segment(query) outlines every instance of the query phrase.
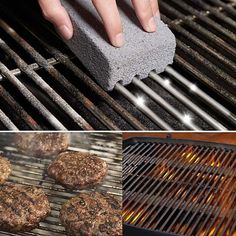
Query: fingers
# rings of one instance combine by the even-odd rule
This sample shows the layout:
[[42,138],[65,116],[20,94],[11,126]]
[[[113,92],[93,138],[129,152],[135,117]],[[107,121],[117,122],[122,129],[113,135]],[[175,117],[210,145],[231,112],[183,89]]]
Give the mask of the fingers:
[[124,39],[122,25],[121,20],[117,6],[116,1],[114,0],[93,0],[93,3],[102,19],[109,38],[113,46],[118,47],[122,47],[124,43]]
[[160,17],[159,7],[158,2],[158,0],[150,0],[151,5],[153,14],[155,16]]
[[[155,32],[157,28],[154,17],[153,12],[152,6],[150,0],[132,0],[133,5],[135,9],[136,14],[140,22],[144,29],[145,30],[148,32]],[[153,2],[152,3],[153,5]]]
[[60,0],[38,0],[40,6],[42,10],[44,17],[53,24],[58,32],[65,40],[69,40],[73,35],[73,29],[71,21],[69,16],[65,9],[61,4]]

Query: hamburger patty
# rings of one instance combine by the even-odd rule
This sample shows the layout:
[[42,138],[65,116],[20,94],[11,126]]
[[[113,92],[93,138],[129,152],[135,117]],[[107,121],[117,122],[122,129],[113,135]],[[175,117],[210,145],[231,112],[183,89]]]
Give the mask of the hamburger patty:
[[100,183],[105,177],[107,173],[108,168],[107,163],[103,160],[94,155],[91,155],[87,153],[77,152],[72,151],[68,151],[62,153],[58,155],[57,159],[50,164],[48,168],[48,175],[53,178],[59,183],[67,188],[72,189],[81,189],[91,187],[96,185]]
[[35,133],[28,133],[16,134],[15,138],[15,142],[16,146],[20,152],[27,154],[43,157],[44,156],[50,156],[57,155],[58,153],[66,150],[69,144],[70,140],[70,135],[67,133],[37,133],[33,132]]
[[34,187],[28,186],[11,185],[0,188],[0,229],[5,231],[12,232],[20,232],[29,231],[37,227],[40,221],[44,220],[50,212],[50,207],[48,199],[44,192],[40,189]]
[[66,230],[70,235],[77,236],[117,236],[122,235],[122,220],[121,209],[122,207],[120,202],[108,194],[95,192],[89,193],[83,193],[65,203],[62,208],[60,214],[60,219]]
[[6,159],[4,157],[0,156],[0,184],[1,184],[5,183],[9,176],[12,170],[10,162]]

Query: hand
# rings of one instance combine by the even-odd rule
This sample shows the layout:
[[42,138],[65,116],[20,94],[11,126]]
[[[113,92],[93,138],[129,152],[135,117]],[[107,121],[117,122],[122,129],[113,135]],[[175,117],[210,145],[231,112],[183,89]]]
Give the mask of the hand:
[[[109,38],[112,45],[116,47],[121,47],[124,43],[124,39],[121,20],[116,2],[116,0],[92,0],[93,3],[103,21],[106,30]],[[72,39],[73,34],[73,29],[71,21],[69,16],[65,9],[61,4],[60,0],[38,0],[40,6],[42,10],[44,17],[53,24],[60,35],[66,40]],[[158,16],[160,14],[157,0],[132,0],[133,5],[137,16],[144,30],[148,32],[156,32],[156,26],[154,16]]]

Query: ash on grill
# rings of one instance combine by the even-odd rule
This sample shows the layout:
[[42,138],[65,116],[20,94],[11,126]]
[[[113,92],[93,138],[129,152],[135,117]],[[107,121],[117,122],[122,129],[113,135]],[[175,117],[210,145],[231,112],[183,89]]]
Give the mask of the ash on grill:
[[[19,183],[28,186],[28,185],[42,188],[47,195],[49,199],[52,210],[50,215],[45,221],[41,222],[39,227],[31,232],[17,234],[21,235],[42,236],[40,235],[60,236],[67,235],[59,220],[59,212],[63,203],[78,195],[79,192],[87,192],[87,190],[79,191],[71,191],[67,190],[60,185],[55,184],[55,181],[47,176],[47,167],[51,161],[50,158],[44,159],[26,155],[19,154],[13,142],[14,133],[10,134],[0,134],[0,150],[4,152],[4,154],[11,162],[13,170],[8,182]],[[96,133],[84,134],[72,133],[71,143],[68,149],[69,150],[85,152],[89,152],[99,156],[107,162],[109,167],[108,174],[103,183],[96,188],[96,190],[108,192],[121,201],[122,199],[122,187],[121,183],[122,179],[122,139],[121,134],[117,133],[115,134],[111,133],[107,134],[103,133]],[[14,234],[0,231],[0,236],[11,235],[17,235]]]
[[236,166],[236,146],[232,146],[206,143],[175,140],[168,140],[139,138],[134,140],[129,140],[125,143],[123,169],[123,189],[124,193],[123,202],[123,221],[128,225],[154,231],[163,232],[170,234],[193,236],[236,236]]
[[115,130],[146,129],[173,129],[180,130],[191,129],[224,130],[236,128],[236,98],[235,94],[236,84],[235,78],[236,64],[236,24],[235,20],[236,12],[236,1],[220,0],[159,0],[163,19],[170,27],[177,37],[177,50],[174,64],[168,67],[164,73],[159,75],[152,71],[146,81],[140,81],[135,77],[131,85],[125,87],[118,83],[114,91],[110,93],[105,92],[102,88],[97,85],[83,66],[52,31],[52,27],[43,19],[35,1],[31,1],[26,5],[14,0],[0,0],[0,81],[0,129],[7,129],[110,129]]

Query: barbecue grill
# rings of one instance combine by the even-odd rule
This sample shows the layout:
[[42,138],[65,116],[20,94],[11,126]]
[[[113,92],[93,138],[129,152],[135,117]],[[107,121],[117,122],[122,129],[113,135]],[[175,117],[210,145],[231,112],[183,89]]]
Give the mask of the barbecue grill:
[[236,2],[228,0],[159,0],[163,19],[177,36],[177,50],[174,64],[167,67],[166,71],[159,75],[152,71],[148,78],[140,82],[136,77],[128,87],[118,83],[113,92],[106,92],[99,86],[82,65],[67,48],[54,32],[51,26],[42,17],[36,1],[29,1],[26,5],[24,1],[1,0],[0,7],[0,92],[0,129],[44,129],[51,130],[55,129],[92,130],[130,130],[134,129],[145,130],[224,130],[236,128],[236,97],[235,93],[236,85],[235,75],[236,67]]
[[[40,224],[39,228],[34,230],[31,232],[15,234],[0,231],[0,236],[13,235],[22,235],[39,236],[43,235],[54,236],[58,236],[67,235],[58,218],[60,209],[62,204],[71,198],[77,195],[79,191],[69,191],[59,185],[55,184],[53,180],[48,177],[46,173],[46,167],[51,162],[50,158],[45,159],[19,154],[15,147],[14,143],[11,141],[14,134],[0,134],[0,150],[4,152],[4,154],[11,162],[13,166],[13,171],[8,182],[6,183],[17,183],[25,185],[33,185],[42,188],[48,196],[52,210],[48,218]],[[122,141],[121,134],[117,133],[116,134],[108,133],[110,134],[99,133],[83,134],[73,133],[71,143],[69,150],[86,152],[88,151],[99,156],[105,160],[106,160],[109,166],[108,174],[102,185],[96,188],[99,190],[107,192],[111,194],[115,197],[120,200],[122,199],[122,187],[121,183],[122,173]]]
[[236,178],[236,146],[218,144],[185,140],[162,139],[154,138],[135,138],[124,141],[123,180],[123,207],[124,235],[168,236],[173,235],[200,236],[236,236]]

